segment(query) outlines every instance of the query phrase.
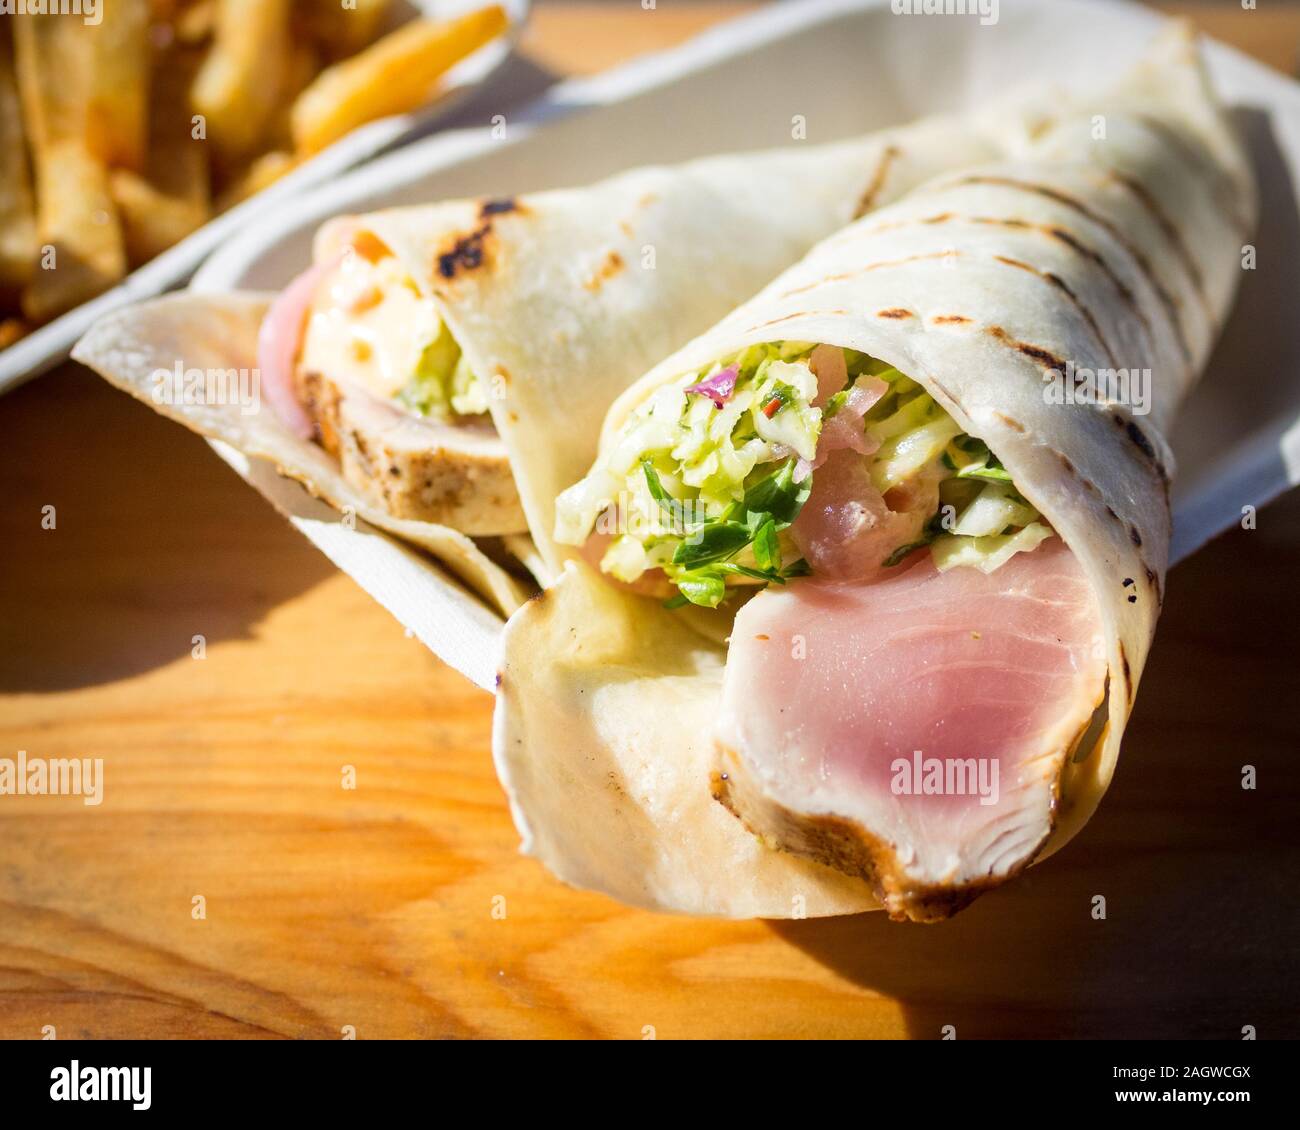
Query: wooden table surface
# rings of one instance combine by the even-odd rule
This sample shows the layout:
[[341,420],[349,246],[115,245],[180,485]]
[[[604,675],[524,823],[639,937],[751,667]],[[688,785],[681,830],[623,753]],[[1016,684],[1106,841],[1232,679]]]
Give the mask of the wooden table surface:
[[[194,438],[70,364],[0,401],[0,756],[104,758],[105,800],[0,797],[0,1037],[37,1038],[51,1024],[60,1037],[337,1037],[350,1025],[359,1037],[534,1036],[593,1037],[935,1036],[948,1023],[962,1036],[1178,1036],[1300,1035],[1296,950],[1300,934],[1299,717],[1300,495],[1289,496],[1171,573],[1165,614],[1111,795],[1083,834],[1061,855],[941,927],[896,926],[878,915],[779,924],[697,921],[639,912],[562,886],[522,856],[489,760],[490,699],[431,656]],[[588,70],[676,41],[742,5],[679,6],[664,1],[651,21],[632,3],[598,11],[569,4],[541,6],[525,46],[551,69]],[[1191,9],[1208,29],[1289,71],[1295,64],[1300,12]],[[1240,788],[1241,765],[1257,767],[1259,788]],[[1107,920],[1090,917],[1095,894],[1107,896]],[[41,528],[44,506],[56,507],[56,529]],[[340,787],[350,765],[358,787]]]

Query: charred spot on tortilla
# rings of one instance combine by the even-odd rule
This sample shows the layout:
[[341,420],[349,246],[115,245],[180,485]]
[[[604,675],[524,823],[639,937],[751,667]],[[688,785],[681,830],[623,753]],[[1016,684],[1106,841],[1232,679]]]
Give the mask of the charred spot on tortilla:
[[954,325],[967,324],[971,323],[972,319],[963,315],[952,314],[950,315],[936,315],[931,319],[931,323],[935,325]]
[[902,308],[891,308],[878,311],[876,315],[878,318],[891,319],[903,319],[915,317],[912,311]]
[[844,309],[823,310],[792,313],[760,324],[752,327],[746,332],[752,332],[795,319],[807,317],[822,316],[847,316],[850,312]]
[[1135,689],[1133,685],[1130,665],[1122,638],[1118,643],[1126,695],[1126,700],[1131,704],[1133,700]]
[[1021,422],[998,411],[993,412],[1000,421],[1013,430],[1021,434],[1025,434],[1027,429]]
[[716,801],[725,805],[726,783],[728,779],[727,773],[712,769],[709,780],[709,789],[711,797]]
[[1132,307],[1135,315],[1148,327],[1148,320],[1138,305],[1133,291],[1118,275],[1100,252],[1084,243],[1070,231],[1059,226],[1044,225],[1040,230],[1049,236],[1063,243],[1081,256],[1092,262],[1100,268],[1126,303]]
[[605,255],[595,270],[583,283],[585,289],[592,292],[599,290],[603,283],[617,274],[625,267],[625,261],[617,250],[610,249]]
[[454,280],[458,273],[471,271],[483,265],[486,254],[484,243],[491,232],[491,224],[486,224],[472,232],[455,240],[450,249],[439,254],[437,258],[438,272],[444,280]]
[[512,197],[485,200],[481,203],[479,213],[480,219],[486,219],[492,216],[524,211],[523,207],[517,199]]
[[1035,275],[1063,293],[1088,324],[1112,367],[1117,367],[1115,356],[1108,343],[1093,312],[1081,301],[1073,289],[1057,274],[1049,270],[1042,269],[1021,260],[1001,255],[994,255],[995,260],[1003,264]]
[[445,280],[453,280],[460,274],[474,270],[484,265],[488,257],[488,240],[493,231],[493,221],[498,216],[513,213],[522,213],[526,210],[515,197],[484,200],[479,209],[480,225],[472,231],[455,239],[447,250],[438,253],[436,258],[438,274]]
[[1169,480],[1169,475],[1150,440],[1138,425],[1132,420],[1123,421],[1127,435],[1130,439],[1149,460],[1163,482],[1167,484]]
[[1066,368],[1066,362],[1045,348],[1017,340],[1000,326],[992,326],[987,328],[985,332],[996,339],[1034,360],[1042,363],[1049,368],[1064,372]]
[[[1100,492],[1096,484],[1080,472],[1078,468],[1070,458],[1063,453],[1054,449],[1049,449],[1056,457],[1060,463],[1063,470],[1090,493],[1097,496]],[[995,414],[1001,418],[1000,412]]]
[[857,220],[871,210],[885,183],[892,163],[901,155],[901,150],[896,145],[887,145],[883,151],[869,183],[860,197],[851,218]]

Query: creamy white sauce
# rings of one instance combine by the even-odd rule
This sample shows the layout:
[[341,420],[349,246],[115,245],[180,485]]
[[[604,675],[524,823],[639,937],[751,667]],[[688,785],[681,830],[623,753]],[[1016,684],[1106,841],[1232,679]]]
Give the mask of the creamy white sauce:
[[423,351],[437,336],[441,322],[432,302],[421,296],[396,258],[389,256],[372,263],[359,253],[346,254],[339,266],[318,287],[307,321],[299,363],[302,370],[327,374],[331,379],[360,386],[378,398],[389,400],[405,387],[415,372]]

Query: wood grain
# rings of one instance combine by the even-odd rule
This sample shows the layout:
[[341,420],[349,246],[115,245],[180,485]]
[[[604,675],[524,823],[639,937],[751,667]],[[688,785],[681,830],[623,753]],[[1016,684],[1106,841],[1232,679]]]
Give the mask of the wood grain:
[[[489,762],[490,699],[435,660],[195,439],[70,365],[0,402],[0,755],[103,757],[105,802],[91,809],[74,799],[0,797],[0,1037],[37,1038],[48,1024],[62,1036],[261,1037],[416,1036],[911,1036],[931,1039],[948,1023],[962,1036],[1183,1036],[1296,1035],[1300,776],[1296,626],[1300,618],[1300,496],[1292,495],[1170,574],[1167,608],[1113,791],[1085,832],[1061,855],[942,927],[896,926],[877,916],[785,924],[701,922],[639,912],[559,885],[516,850],[517,840]],[[585,10],[541,8],[535,36],[585,26]],[[603,65],[613,48],[593,35],[585,49]],[[1259,789],[1240,789],[1241,765],[1257,766]],[[1095,894],[1107,896],[1107,921],[1089,916]],[[56,506],[57,529],[41,529],[42,506]],[[206,637],[206,658],[192,658],[193,636]],[[342,788],[345,766],[355,767],[357,788]],[[193,897],[206,900],[206,918],[192,916]]]

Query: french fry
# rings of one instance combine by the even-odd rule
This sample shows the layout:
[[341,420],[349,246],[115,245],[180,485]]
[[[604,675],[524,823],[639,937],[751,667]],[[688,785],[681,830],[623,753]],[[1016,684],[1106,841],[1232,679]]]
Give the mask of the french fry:
[[146,262],[181,240],[202,225],[208,217],[208,209],[161,191],[152,183],[130,170],[118,169],[110,172],[109,191],[121,218],[128,258],[133,267]]
[[22,295],[21,306],[24,316],[36,323],[44,322],[105,291],[125,275],[126,262],[122,230],[108,190],[108,173],[102,162],[79,139],[52,143],[37,158],[39,240],[42,244],[38,266]]
[[145,160],[149,97],[149,6],[146,0],[113,0],[103,6],[101,25],[92,28],[93,60],[88,120],[89,140],[94,150],[109,165],[142,171]]
[[258,152],[281,96],[289,48],[289,0],[219,0],[214,44],[194,80],[190,95],[194,111],[205,118],[206,135],[223,163],[231,166]]
[[0,30],[0,299],[15,299],[34,269],[38,246],[33,196],[26,148],[25,133],[12,63],[12,45],[5,25]]
[[126,259],[121,228],[108,191],[108,169],[91,144],[89,105],[94,80],[95,36],[101,29],[65,16],[25,17],[14,20],[15,66],[24,121],[31,144],[36,190],[38,265],[21,294],[21,309],[30,321],[41,323],[100,293],[118,281],[125,273]]
[[315,154],[356,127],[374,119],[415,109],[428,99],[438,79],[457,62],[502,32],[508,24],[502,7],[493,5],[448,22],[415,20],[394,31],[360,53],[323,71],[295,102],[290,116],[295,149],[304,154]]
[[149,151],[145,171],[147,179],[164,194],[188,204],[205,216],[210,212],[209,147],[205,140],[195,136],[188,96],[192,82],[200,64],[199,53],[182,48],[173,48],[158,52],[153,63],[151,83],[154,91],[149,118]]
[[89,28],[76,18],[60,16],[21,16],[9,21],[14,31],[15,68],[26,128],[34,156],[34,164],[39,165],[39,155],[54,143],[74,140],[89,145],[89,106],[94,65],[94,28]]
[[267,140],[274,149],[290,148],[292,144],[290,116],[293,104],[297,97],[312,81],[321,69],[320,55],[312,43],[300,42],[293,45],[290,50],[283,78],[282,96],[267,130]]
[[329,59],[338,59],[351,55],[373,42],[378,35],[390,6],[389,0],[355,0],[349,5],[336,0],[299,0],[296,13],[307,34],[315,41]]
[[181,47],[158,51],[152,67],[152,96],[149,115],[148,158],[143,177],[130,170],[113,170],[108,187],[121,216],[128,259],[134,266],[149,260],[202,225],[212,215],[207,142],[194,137],[187,95],[199,62],[198,53]]
[[20,318],[5,318],[0,321],[0,350],[4,349],[26,335],[30,328]]
[[217,202],[217,211],[225,211],[265,188],[293,169],[300,161],[295,154],[284,151],[271,151],[255,159],[242,174],[223,191]]
[[217,6],[216,0],[198,0],[176,13],[171,25],[175,38],[184,45],[195,45],[203,42],[210,38],[214,32],[216,24]]

